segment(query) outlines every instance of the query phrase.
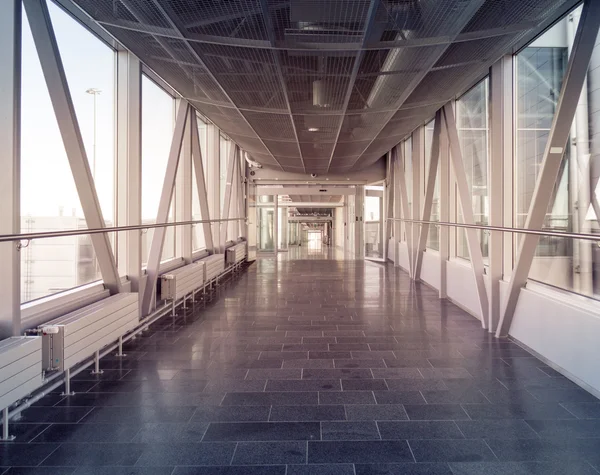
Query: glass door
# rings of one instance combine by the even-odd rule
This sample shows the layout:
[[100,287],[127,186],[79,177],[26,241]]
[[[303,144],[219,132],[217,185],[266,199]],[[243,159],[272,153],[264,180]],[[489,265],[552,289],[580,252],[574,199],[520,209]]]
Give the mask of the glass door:
[[257,232],[257,252],[276,252],[276,247],[275,224],[276,218],[275,213],[276,211],[273,196],[263,196],[258,197],[256,210],[257,218],[257,224],[256,228]]
[[370,186],[365,189],[364,210],[364,232],[365,258],[371,260],[383,261],[384,257],[383,246],[384,245],[383,238],[383,186]]

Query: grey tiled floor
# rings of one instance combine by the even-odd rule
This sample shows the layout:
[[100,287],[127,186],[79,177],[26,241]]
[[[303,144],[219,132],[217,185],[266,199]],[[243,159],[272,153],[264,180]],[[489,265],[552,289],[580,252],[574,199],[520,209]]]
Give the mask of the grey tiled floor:
[[311,259],[293,260],[303,252],[298,250],[280,259],[259,259],[241,277],[225,286],[219,298],[206,308],[196,308],[174,322],[169,317],[127,346],[127,359],[104,358],[102,375],[79,374],[73,383],[76,396],[49,395],[24,413],[21,421],[12,426],[18,441],[0,445],[0,473],[13,474],[257,474],[274,475],[337,474],[599,474],[600,464],[600,402],[510,341],[496,341],[481,329],[478,322],[422,285],[413,285],[405,275],[392,267],[368,262],[318,259],[332,253],[306,255]]

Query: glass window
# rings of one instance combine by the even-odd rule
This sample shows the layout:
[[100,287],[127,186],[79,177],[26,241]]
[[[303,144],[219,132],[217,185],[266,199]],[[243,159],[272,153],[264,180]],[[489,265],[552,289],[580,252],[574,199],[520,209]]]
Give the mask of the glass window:
[[[458,133],[463,159],[474,215],[474,224],[481,225],[488,225],[489,208],[487,180],[487,169],[489,157],[488,145],[489,129],[488,110],[489,106],[488,79],[486,78],[456,101],[456,116]],[[469,259],[469,254],[464,229],[457,229],[457,246],[456,253],[458,257]],[[481,248],[485,260],[488,255],[487,234],[478,230]],[[464,222],[460,206],[459,198],[457,195],[457,214],[460,222]]]
[[[71,170],[25,12],[23,12],[22,46],[21,135],[21,232],[37,232],[87,228]],[[103,215],[107,225],[114,224],[114,176],[115,54],[113,50],[50,1],[48,6],[72,99]],[[101,279],[97,261],[89,236],[74,236],[32,241],[21,253],[21,300],[25,302]]]
[[[174,127],[174,116],[175,102],[172,96],[167,93],[147,77],[143,75],[142,83],[142,224],[155,224],[156,220],[161,192],[163,186]],[[175,256],[175,227],[168,227],[166,233],[161,260],[166,260]],[[147,262],[154,230],[150,229],[142,234],[142,260],[144,266]],[[174,221],[174,197],[173,195],[168,221]]]
[[[425,125],[425,162],[424,185],[424,193],[428,192],[426,189],[431,159],[432,146],[434,127],[434,119]],[[440,204],[439,200],[440,186],[440,180],[439,161],[438,163],[435,185],[433,192],[433,196],[431,212],[429,219],[431,221],[439,221],[440,217]],[[439,227],[431,225],[429,227],[426,247],[430,249],[439,250]]]
[[[516,138],[514,176],[515,226],[524,227],[541,167],[544,153],[557,106],[570,51],[581,11],[581,6],[557,23],[516,56]],[[596,93],[600,80],[600,46],[596,43],[584,88],[571,129],[571,135],[561,161],[559,173],[547,211],[543,228],[557,232],[600,233],[598,219],[591,205],[592,192],[599,196],[597,185],[600,174],[600,125],[600,99]],[[600,294],[600,250],[594,242],[549,236],[541,236],[529,275],[533,279],[590,296]],[[516,236],[517,245],[522,237]]]

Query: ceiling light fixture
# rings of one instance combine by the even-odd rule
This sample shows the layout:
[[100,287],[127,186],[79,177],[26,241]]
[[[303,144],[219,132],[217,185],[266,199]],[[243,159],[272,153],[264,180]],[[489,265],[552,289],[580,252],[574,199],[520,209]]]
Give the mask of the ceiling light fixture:
[[311,132],[315,132],[319,131],[319,129],[315,127],[312,127],[308,128],[308,131]]

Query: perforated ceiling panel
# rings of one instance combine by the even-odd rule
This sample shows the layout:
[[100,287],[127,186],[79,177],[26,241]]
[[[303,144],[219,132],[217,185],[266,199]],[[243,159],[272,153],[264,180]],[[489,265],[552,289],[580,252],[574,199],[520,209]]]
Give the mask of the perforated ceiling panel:
[[500,55],[512,52],[515,45],[543,29],[578,2],[574,0],[170,0],[71,0],[142,60],[264,166],[309,173],[343,172],[360,169],[373,163],[419,125],[432,118],[434,111],[479,78]]

